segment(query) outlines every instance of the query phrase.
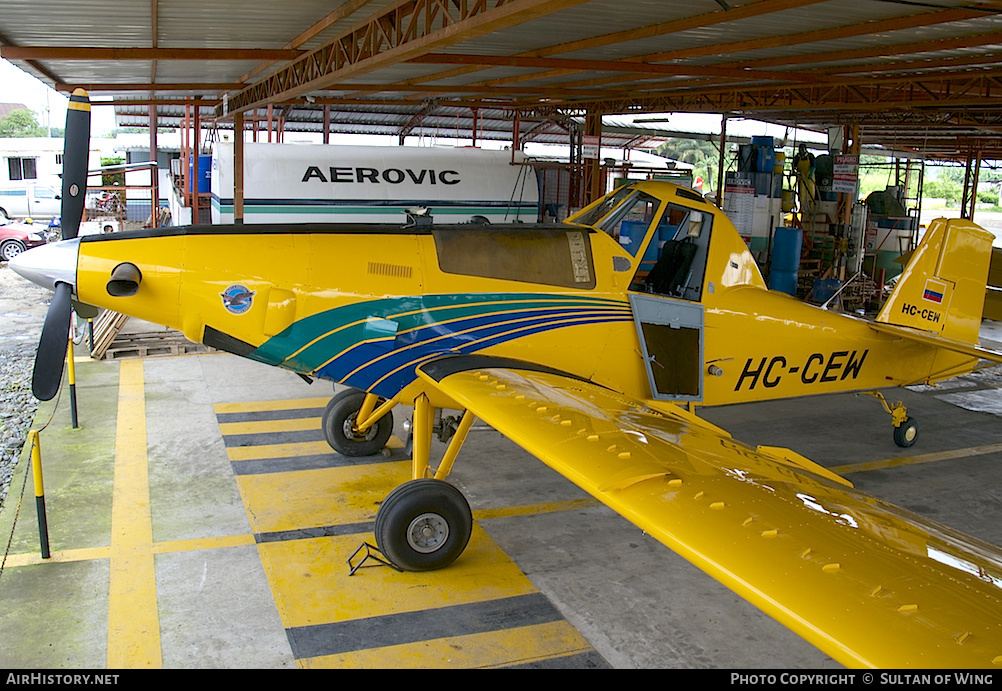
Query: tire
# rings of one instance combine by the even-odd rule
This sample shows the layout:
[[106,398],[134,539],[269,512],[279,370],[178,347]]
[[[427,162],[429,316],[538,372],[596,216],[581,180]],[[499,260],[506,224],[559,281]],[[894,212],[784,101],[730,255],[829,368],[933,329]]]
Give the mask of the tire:
[[400,569],[407,571],[428,571],[444,568],[456,560],[466,548],[472,532],[473,519],[469,505],[462,493],[449,483],[434,479],[417,479],[399,486],[388,495],[380,506],[375,519],[374,532],[377,545],[382,554]]
[[347,388],[335,393],[331,400],[327,404],[322,415],[322,429],[326,430],[330,414],[332,409],[335,405],[335,401],[353,393],[359,393],[361,390],[354,388]]
[[357,415],[366,394],[358,389],[349,389],[334,396],[326,406],[322,419],[322,428],[325,439],[332,448],[343,455],[351,457],[368,456],[380,452],[391,435],[393,427],[392,413],[388,413],[362,435],[354,434],[352,428],[356,421]]
[[0,244],[0,258],[4,261],[8,261],[19,254],[23,252],[26,248],[24,244],[18,240],[7,240]]
[[917,424],[912,418],[906,418],[900,426],[894,429],[894,441],[899,447],[906,448],[913,446],[916,442],[918,437],[918,431]]

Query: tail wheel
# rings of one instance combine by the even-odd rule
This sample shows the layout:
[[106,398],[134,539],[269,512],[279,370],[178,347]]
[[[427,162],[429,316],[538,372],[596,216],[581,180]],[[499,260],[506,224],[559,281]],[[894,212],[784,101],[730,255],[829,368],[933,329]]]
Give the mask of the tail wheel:
[[894,441],[899,447],[906,448],[911,447],[917,441],[918,435],[918,430],[916,421],[909,417],[902,422],[900,426],[894,428]]
[[322,417],[322,428],[326,440],[333,449],[346,456],[355,457],[376,454],[384,447],[392,432],[393,426],[392,414],[388,413],[362,433],[356,430],[357,415],[365,398],[365,392],[355,389],[349,389],[336,394],[327,405]]
[[416,479],[399,486],[388,495],[380,506],[376,516],[374,531],[378,548],[393,564],[406,571],[428,571],[444,568],[457,559],[466,548],[472,532],[472,512],[463,494],[451,484],[436,479]]

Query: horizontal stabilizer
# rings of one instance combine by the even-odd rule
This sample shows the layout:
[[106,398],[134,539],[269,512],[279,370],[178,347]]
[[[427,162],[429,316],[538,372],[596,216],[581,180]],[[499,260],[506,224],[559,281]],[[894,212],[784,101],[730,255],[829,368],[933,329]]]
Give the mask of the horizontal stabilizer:
[[954,352],[995,362],[1002,362],[1002,352],[986,348],[977,344],[947,338],[917,329],[878,323],[872,323],[871,326],[877,331],[902,338],[908,339]]

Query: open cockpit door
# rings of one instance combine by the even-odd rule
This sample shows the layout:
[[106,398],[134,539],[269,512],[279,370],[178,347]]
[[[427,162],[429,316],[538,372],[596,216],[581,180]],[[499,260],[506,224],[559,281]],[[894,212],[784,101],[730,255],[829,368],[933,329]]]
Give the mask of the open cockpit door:
[[703,392],[704,309],[702,304],[655,295],[631,294],[629,296],[653,398],[659,400],[684,401],[701,401]]
[[712,220],[712,215],[670,202],[664,206],[656,223],[651,224],[642,244],[637,249],[639,256],[629,296],[653,399],[676,401],[702,401],[703,392],[704,308],[701,303]]

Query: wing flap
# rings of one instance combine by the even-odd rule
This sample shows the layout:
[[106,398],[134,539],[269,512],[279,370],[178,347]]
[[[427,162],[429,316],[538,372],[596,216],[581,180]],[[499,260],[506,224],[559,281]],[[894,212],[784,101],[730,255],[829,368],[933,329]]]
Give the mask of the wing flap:
[[892,667],[988,667],[1002,663],[1002,552],[995,547],[943,527],[809,471],[812,463],[788,450],[744,445],[709,425],[693,424],[685,411],[678,414],[560,374],[516,369],[510,366],[421,376],[454,400],[657,539],[839,661],[851,666]]

